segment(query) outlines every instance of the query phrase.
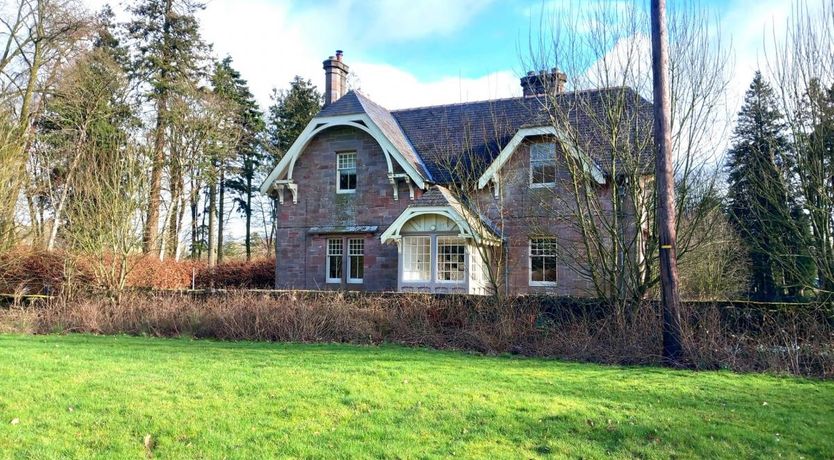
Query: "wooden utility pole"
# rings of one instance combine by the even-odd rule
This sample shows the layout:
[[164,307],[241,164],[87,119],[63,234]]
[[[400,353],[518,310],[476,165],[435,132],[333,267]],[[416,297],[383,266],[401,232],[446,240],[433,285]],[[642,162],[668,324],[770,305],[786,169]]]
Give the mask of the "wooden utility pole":
[[674,182],[672,159],[671,126],[671,107],[668,71],[668,37],[666,23],[666,0],[651,0],[652,55],[654,110],[654,137],[656,156],[657,218],[660,249],[661,298],[663,313],[663,358],[665,363],[671,365],[681,365],[683,358],[679,293],[678,288],[679,281],[676,257],[676,244]]

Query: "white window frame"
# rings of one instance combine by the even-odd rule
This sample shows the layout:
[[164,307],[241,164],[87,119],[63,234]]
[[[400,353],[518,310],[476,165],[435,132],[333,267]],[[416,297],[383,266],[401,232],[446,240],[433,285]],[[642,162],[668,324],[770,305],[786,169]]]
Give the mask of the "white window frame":
[[[428,283],[432,281],[433,277],[433,249],[433,238],[428,235],[415,235],[411,236],[405,236],[402,240],[403,250],[402,271],[402,283]],[[427,264],[428,272],[428,277],[424,279],[420,278],[406,279],[406,273],[409,268],[407,261],[409,261],[412,255],[409,251],[410,246],[413,246],[413,240],[419,240],[423,241],[428,240],[428,260],[422,262]],[[417,270],[415,273],[419,274],[424,272]],[[423,248],[424,244],[420,243],[419,248]],[[405,257],[408,253],[408,259]]]
[[[556,150],[558,146],[556,142],[538,142],[530,145],[529,150],[529,184],[530,188],[537,188],[552,187],[556,185],[556,174],[554,170],[554,182],[547,182],[535,183],[533,182],[534,174],[534,149],[544,148],[544,146],[550,146],[551,148],[553,166],[555,171],[556,167],[557,167]],[[542,164],[546,162],[546,160],[536,160],[535,164]]]
[[[327,283],[335,283],[340,284],[342,281],[342,277],[336,278],[330,278],[331,270],[331,257],[340,257],[340,272],[343,277],[344,273],[344,259],[345,261],[344,252],[345,254],[344,241],[342,238],[326,238],[325,243],[326,271],[325,275]],[[331,242],[338,242],[340,250],[338,254],[331,252]]]
[[[347,270],[345,273],[347,278],[347,282],[353,284],[362,284],[364,277],[364,258],[365,254],[364,250],[365,246],[365,240],[362,238],[347,238]],[[352,263],[352,259],[356,257],[361,258],[362,264],[362,278],[355,278],[351,277]],[[358,243],[358,246],[354,246],[354,243]],[[359,250],[355,251],[356,247]]]
[[[557,272],[557,281],[533,281],[533,257],[549,257],[556,260],[558,256],[557,254],[558,248],[555,237],[536,237],[528,239],[528,278],[529,286],[537,286],[552,287],[558,285],[558,269]],[[533,255],[533,240],[548,240],[551,242],[554,252],[552,256]]]
[[[358,185],[357,152],[353,151],[346,151],[344,152],[337,152],[336,157],[336,190],[338,194],[351,194],[356,193],[356,188]],[[342,171],[351,171],[352,169],[355,180],[354,188],[350,189],[341,189],[341,183]],[[343,159],[352,158],[353,168],[343,166]]]
[[[435,282],[445,284],[461,284],[466,282],[467,278],[467,247],[465,239],[460,237],[438,235],[433,238],[434,242],[434,264]],[[463,268],[462,277],[458,280],[444,280],[440,279],[441,267],[440,253],[439,250],[441,244],[440,240],[446,240],[453,241],[455,245],[459,245],[463,247],[462,259]]]

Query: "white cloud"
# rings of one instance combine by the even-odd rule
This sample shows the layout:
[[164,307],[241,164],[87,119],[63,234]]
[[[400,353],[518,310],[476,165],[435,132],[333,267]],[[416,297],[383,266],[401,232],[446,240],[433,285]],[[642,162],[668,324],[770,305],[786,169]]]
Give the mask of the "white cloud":
[[406,71],[390,65],[358,62],[351,65],[351,69],[355,70],[360,80],[359,86],[362,92],[385,108],[394,109],[462,102],[520,95],[521,89],[517,76],[510,71],[500,71],[478,78],[462,78],[454,76],[445,77],[431,81],[421,81]]
[[[369,45],[378,42],[393,42],[448,35],[462,28],[493,0],[420,0],[389,0],[376,2],[371,6],[365,0],[339,0],[323,5],[301,7],[287,0],[210,0],[199,16],[204,40],[213,44],[216,57],[232,56],[234,65],[246,79],[263,108],[267,107],[272,88],[285,88],[295,75],[310,79],[322,90],[324,86],[323,61],[338,48],[345,50],[345,60],[360,78],[362,90],[386,107],[393,108],[510,96],[521,93],[517,81],[510,71],[500,71],[477,78],[460,78],[454,74],[427,81],[420,80],[414,74],[393,65],[373,62],[363,52]],[[108,0],[83,0],[91,10],[99,10]]]

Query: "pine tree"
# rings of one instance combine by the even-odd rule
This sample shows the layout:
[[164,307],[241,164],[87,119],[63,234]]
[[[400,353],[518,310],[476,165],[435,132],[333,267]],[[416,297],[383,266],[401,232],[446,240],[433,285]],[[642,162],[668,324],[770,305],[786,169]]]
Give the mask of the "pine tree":
[[733,135],[733,145],[728,153],[727,168],[729,175],[729,213],[748,247],[752,264],[751,296],[769,301],[789,294],[796,295],[809,276],[805,269],[807,252],[795,243],[802,241],[808,229],[799,204],[796,198],[795,161],[782,115],[778,109],[772,89],[758,71],[746,94]]
[[289,90],[273,91],[271,98],[273,103],[268,109],[267,128],[267,140],[275,157],[279,158],[288,150],[310,121],[321,110],[322,97],[320,93],[310,80],[305,80],[297,75],[290,83]]
[[152,152],[152,167],[150,179],[149,204],[146,215],[143,242],[144,252],[153,253],[158,249],[159,213],[162,196],[162,173],[166,163],[166,135],[171,122],[169,106],[172,95],[194,86],[204,71],[205,55],[208,48],[200,36],[196,12],[202,9],[204,5],[188,0],[144,0],[127,8],[134,18],[127,24],[127,32],[132,39],[134,52],[133,59],[134,78],[147,85],[147,99],[154,103],[156,111]]
[[[246,259],[251,261],[251,234],[252,200],[256,187],[255,180],[259,164],[266,158],[261,147],[260,136],[265,127],[262,114],[246,82],[238,71],[233,68],[231,57],[226,57],[216,65],[212,80],[215,94],[234,103],[236,110],[235,119],[240,135],[233,157],[229,165],[233,168],[231,177],[226,177],[221,184],[221,195],[226,187],[237,194],[235,201],[237,208],[245,218],[245,237]],[[222,236],[220,232],[218,240],[222,242]],[[222,243],[218,248],[222,252]],[[218,231],[222,232],[222,224]]]

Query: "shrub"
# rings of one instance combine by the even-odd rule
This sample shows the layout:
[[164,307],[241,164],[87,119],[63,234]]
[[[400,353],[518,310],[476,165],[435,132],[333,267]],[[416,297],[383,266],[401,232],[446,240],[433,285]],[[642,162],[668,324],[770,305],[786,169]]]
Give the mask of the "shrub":
[[58,294],[71,287],[86,286],[90,284],[94,277],[90,268],[82,259],[72,258],[61,252],[50,252],[26,248],[19,248],[0,254],[0,294],[14,295],[18,296],[42,294]]
[[[617,364],[660,364],[661,324],[658,305],[646,302],[623,316],[597,302],[527,297],[496,303],[488,298],[461,296],[438,296],[407,294],[369,294],[330,292],[262,292],[230,291],[223,293],[131,293],[119,303],[91,297],[69,301],[54,301],[37,310],[37,317],[28,323],[35,332],[47,333],[56,331],[165,336],[188,336],[234,340],[371,343],[390,342],[407,345],[470,350],[486,353],[510,353]],[[688,304],[685,317],[686,343],[691,367],[702,369],[728,368],[738,371],[765,371],[834,378],[834,314],[829,306],[786,307],[781,310],[750,305]]]
[[189,289],[192,284],[192,276],[204,269],[204,262],[178,261],[170,259],[162,261],[154,257],[142,256],[134,265],[128,276],[127,285],[134,288],[161,289]]
[[202,265],[197,274],[197,286],[204,288],[273,288],[275,278],[275,259],[257,259],[250,262],[238,261],[225,262],[212,268]]

